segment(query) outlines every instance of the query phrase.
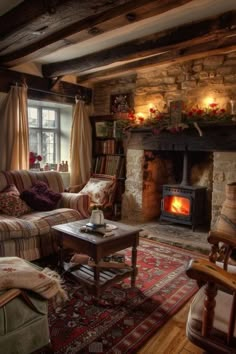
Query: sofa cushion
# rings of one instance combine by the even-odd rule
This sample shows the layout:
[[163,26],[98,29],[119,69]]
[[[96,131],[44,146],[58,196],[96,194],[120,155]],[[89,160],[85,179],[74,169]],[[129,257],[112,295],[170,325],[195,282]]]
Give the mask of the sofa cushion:
[[32,209],[20,198],[20,194],[17,188],[14,184],[11,184],[4,188],[0,193],[0,209],[2,213],[12,216],[20,216],[24,214],[29,213]]
[[79,212],[76,210],[68,208],[59,208],[61,209],[56,209],[49,211],[34,211],[30,214],[26,214],[20,217],[20,220],[25,220],[30,222],[34,224],[39,230],[45,226],[48,225],[48,231],[50,231],[51,227],[55,225],[81,220],[82,218]]
[[17,187],[15,186],[17,185],[11,184],[7,185],[1,192],[1,193],[5,193],[6,192],[14,195],[18,195],[19,197],[20,193]]
[[112,179],[106,180],[108,179],[94,178],[91,177],[85,186],[80,192],[80,195],[84,193],[88,194],[90,198],[92,203],[94,203],[102,205],[106,204],[109,200],[109,196],[112,192],[114,188],[116,182]]
[[[31,213],[27,213],[17,218],[13,216],[3,215],[5,214],[0,214],[0,242],[9,240],[14,239],[30,238],[37,235],[42,234],[48,233],[50,229],[49,225],[45,222],[40,229],[40,231],[38,225],[31,222],[30,217]],[[25,216],[29,216],[24,221],[23,217]]]
[[46,211],[55,209],[57,206],[57,204],[61,198],[61,194],[55,192],[48,188],[47,184],[41,181],[35,183],[32,187],[27,190],[25,190],[21,193],[21,197],[32,209],[40,211]]

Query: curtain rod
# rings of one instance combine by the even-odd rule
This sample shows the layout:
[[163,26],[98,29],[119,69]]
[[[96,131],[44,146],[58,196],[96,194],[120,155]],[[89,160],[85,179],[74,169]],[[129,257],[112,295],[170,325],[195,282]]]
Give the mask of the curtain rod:
[[[74,96],[62,94],[50,91],[43,90],[39,89],[35,89],[35,88],[28,87],[28,90],[39,92],[49,94],[63,97],[75,99],[75,97],[79,96],[78,95]],[[81,99],[83,98],[80,95]]]

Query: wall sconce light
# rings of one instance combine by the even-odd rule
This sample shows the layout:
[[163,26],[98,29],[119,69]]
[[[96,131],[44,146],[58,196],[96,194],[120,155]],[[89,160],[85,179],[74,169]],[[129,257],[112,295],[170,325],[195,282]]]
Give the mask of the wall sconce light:
[[203,99],[203,103],[205,107],[206,106],[207,109],[210,105],[210,104],[215,103],[215,98],[214,98],[211,96],[207,96],[207,97]]

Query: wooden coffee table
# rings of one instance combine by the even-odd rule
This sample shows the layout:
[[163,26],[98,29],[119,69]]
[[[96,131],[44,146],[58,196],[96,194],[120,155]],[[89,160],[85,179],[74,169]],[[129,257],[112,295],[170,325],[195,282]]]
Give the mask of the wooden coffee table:
[[[108,286],[113,283],[128,277],[131,277],[131,286],[134,287],[137,273],[137,247],[139,243],[139,233],[140,229],[135,227],[123,224],[123,223],[105,220],[105,223],[115,225],[117,226],[112,236],[106,237],[93,233],[80,232],[81,227],[90,221],[86,219],[78,221],[54,226],[52,227],[57,233],[57,237],[59,249],[59,260],[60,266],[64,269],[64,251],[67,249],[71,249],[77,253],[86,254],[94,259],[95,265],[93,268],[87,265],[80,265],[76,268],[71,269],[71,273],[78,279],[78,281],[89,288],[94,296],[99,297],[102,291]],[[124,268],[103,268],[98,266],[99,261],[104,257],[125,249],[132,246],[132,256],[131,265]]]

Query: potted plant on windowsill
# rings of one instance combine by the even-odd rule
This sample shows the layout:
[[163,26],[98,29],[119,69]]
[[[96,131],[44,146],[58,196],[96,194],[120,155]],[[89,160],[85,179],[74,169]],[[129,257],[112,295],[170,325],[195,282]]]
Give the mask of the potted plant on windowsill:
[[30,169],[39,170],[40,170],[40,161],[42,161],[42,156],[37,154],[38,153],[32,152],[30,152],[29,155],[29,165]]

